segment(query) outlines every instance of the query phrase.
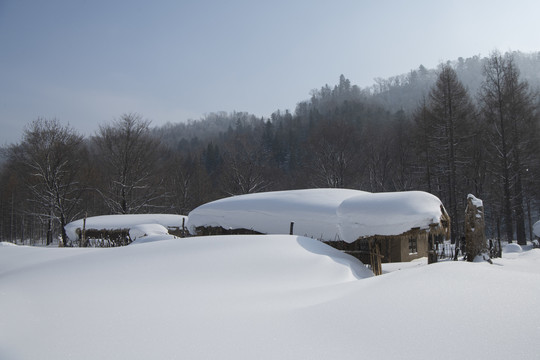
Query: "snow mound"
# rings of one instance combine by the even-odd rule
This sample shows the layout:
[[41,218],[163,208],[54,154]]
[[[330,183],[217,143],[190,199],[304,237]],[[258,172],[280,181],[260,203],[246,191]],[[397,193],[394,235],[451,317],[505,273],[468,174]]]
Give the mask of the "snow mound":
[[493,263],[492,262],[491,258],[488,252],[483,252],[479,254],[475,256],[475,257],[473,260],[474,263],[485,262]]
[[14,246],[18,246],[14,244],[9,242],[0,242],[0,247],[4,247],[3,246],[7,247]]
[[523,252],[523,251],[522,247],[518,244],[514,243],[510,243],[510,244],[505,245],[502,250],[503,253],[519,253]]
[[533,230],[534,234],[538,237],[540,237],[540,221],[537,221],[533,226]]
[[129,232],[130,238],[134,240],[141,237],[153,235],[163,235],[168,234],[168,230],[163,226],[159,224],[142,224],[140,225],[136,225],[131,228]]
[[179,238],[173,235],[167,234],[165,235],[150,235],[142,237],[140,237],[130,243],[129,245],[133,245],[147,243],[159,241],[172,240],[177,239]]
[[170,235],[165,227],[161,225],[157,224],[143,224],[139,225],[136,225],[130,229],[129,234],[131,239],[133,240],[131,244],[138,244],[159,241],[167,240],[176,239],[176,236]]

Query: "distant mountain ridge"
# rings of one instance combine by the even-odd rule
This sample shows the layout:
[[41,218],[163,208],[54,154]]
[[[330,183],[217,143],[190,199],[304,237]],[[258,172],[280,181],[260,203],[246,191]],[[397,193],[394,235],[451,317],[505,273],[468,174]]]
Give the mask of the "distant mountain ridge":
[[[438,68],[429,69],[420,64],[417,69],[413,69],[406,73],[386,78],[376,78],[374,84],[368,87],[361,88],[356,85],[352,85],[344,75],[340,76],[338,84],[332,87],[327,84],[316,90],[311,90],[311,99],[298,102],[294,115],[298,115],[308,108],[320,107],[329,108],[338,106],[345,101],[359,102],[381,107],[392,113],[402,110],[409,114],[417,107],[423,98],[427,97],[438,76]],[[154,133],[162,138],[165,143],[177,143],[181,138],[187,148],[189,142],[208,140],[235,128],[239,124],[248,125],[262,118],[249,113],[240,111],[232,112],[218,112],[210,113],[199,119],[192,119],[187,122],[169,123],[165,125],[155,127]],[[483,79],[483,68],[489,56],[475,55],[467,58],[460,57],[446,62],[454,68],[460,80],[474,99],[481,86]],[[540,91],[540,51],[527,53],[518,51],[511,52],[518,68],[522,79],[527,81],[532,89]],[[277,110],[264,120],[271,120],[287,115],[289,111]]]

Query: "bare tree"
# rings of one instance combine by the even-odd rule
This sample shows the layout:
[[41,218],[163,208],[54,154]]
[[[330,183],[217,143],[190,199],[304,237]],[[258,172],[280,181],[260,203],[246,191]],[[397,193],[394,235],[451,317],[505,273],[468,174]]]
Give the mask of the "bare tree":
[[369,191],[374,192],[389,191],[392,186],[392,145],[387,139],[388,128],[388,124],[383,122],[373,121],[368,121],[365,126],[361,137],[358,142],[360,147],[356,150],[365,157],[365,169],[359,168],[361,174],[363,169],[367,175],[367,183],[366,187]]
[[31,201],[35,202],[38,215],[46,219],[48,225],[47,238],[47,245],[52,244],[53,226],[55,221],[59,222],[63,244],[67,244],[68,240],[64,228],[79,201],[82,189],[78,180],[78,176],[82,161],[84,149],[82,136],[69,127],[61,125],[56,119],[50,120],[40,118],[32,122],[25,130],[22,142],[10,148],[10,156],[12,163],[18,165],[18,169],[23,175],[21,177],[30,191]]
[[394,116],[389,133],[388,141],[392,143],[392,173],[391,177],[393,186],[391,190],[396,191],[403,191],[412,189],[413,179],[413,153],[412,148],[414,143],[412,139],[411,123],[404,111],[398,111]]
[[357,132],[355,127],[351,124],[341,120],[324,120],[319,122],[310,139],[309,146],[313,157],[311,163],[311,167],[314,172],[315,185],[336,188],[350,187],[354,182],[359,163],[359,154],[355,147],[357,138]]
[[433,117],[433,128],[435,138],[438,144],[439,152],[438,156],[441,173],[445,180],[442,194],[451,217],[452,223],[452,240],[455,240],[459,233],[463,232],[462,221],[463,223],[464,204],[458,200],[459,194],[463,192],[463,177],[464,169],[470,157],[469,146],[474,134],[473,121],[475,110],[470,97],[467,91],[457,77],[455,70],[449,65],[442,65],[439,74],[438,78],[429,95],[429,101],[430,113]]
[[98,133],[93,139],[98,151],[97,157],[105,180],[104,188],[98,189],[111,212],[121,214],[138,213],[149,207],[155,206],[155,201],[164,196],[161,187],[161,181],[157,175],[158,165],[158,141],[150,135],[149,127],[150,121],[142,119],[141,115],[129,113],[123,115],[117,120],[113,121],[110,125],[100,126]]
[[212,195],[212,188],[210,179],[202,164],[195,158],[189,154],[185,157],[178,154],[170,161],[171,168],[165,177],[166,181],[167,193],[169,193],[172,207],[175,211],[181,214],[187,214],[196,207],[209,200]]
[[514,238],[514,221],[518,244],[526,244],[524,201],[524,194],[523,190],[526,171],[530,164],[531,145],[538,140],[538,120],[536,111],[534,94],[530,91],[527,82],[520,80],[518,71],[511,55],[502,56],[498,53],[493,53],[486,63],[484,70],[485,79],[480,91],[480,99],[482,107],[482,114],[489,126],[490,142],[493,146],[495,158],[493,162],[493,172],[501,179],[499,183],[502,189],[503,196],[502,213],[504,220],[506,237],[509,242]]
[[419,170],[419,178],[418,182],[424,190],[433,194],[436,188],[435,183],[435,171],[436,145],[434,123],[434,116],[431,114],[426,97],[425,97],[413,114],[414,125],[412,133],[415,151],[417,158],[417,166]]
[[265,189],[269,186],[270,182],[265,174],[266,170],[262,160],[264,155],[260,146],[253,144],[253,140],[245,136],[237,136],[227,148],[224,157],[222,180],[223,189],[226,194],[231,195],[235,195],[253,193],[261,191]]

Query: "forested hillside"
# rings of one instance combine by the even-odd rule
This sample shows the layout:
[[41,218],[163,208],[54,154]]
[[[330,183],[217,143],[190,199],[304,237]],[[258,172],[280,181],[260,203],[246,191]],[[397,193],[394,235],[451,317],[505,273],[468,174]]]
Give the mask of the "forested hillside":
[[5,151],[1,174],[1,219],[0,240],[62,236],[62,225],[76,218],[101,214],[154,212],[187,214],[198,205],[225,196],[263,191],[323,187],[351,188],[374,192],[413,190],[423,190],[439,196],[452,218],[453,240],[463,235],[463,220],[467,194],[471,193],[484,200],[489,236],[516,239],[521,243],[532,237],[531,226],[540,216],[539,176],[540,172],[540,142],[539,121],[540,53],[517,53],[460,59],[442,64],[436,69],[419,68],[389,79],[377,79],[371,88],[360,88],[341,75],[337,84],[312,90],[310,99],[298,103],[294,111],[276,111],[266,119],[242,112],[208,114],[203,119],[154,127],[139,114],[127,114],[101,127],[94,137],[84,138],[77,131],[50,119],[38,119],[30,124],[21,142]]

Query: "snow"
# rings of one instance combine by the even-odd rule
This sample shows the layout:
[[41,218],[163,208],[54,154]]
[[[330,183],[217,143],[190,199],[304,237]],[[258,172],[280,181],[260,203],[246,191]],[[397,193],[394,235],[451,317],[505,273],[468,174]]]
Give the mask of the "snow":
[[533,230],[534,234],[538,237],[540,237],[540,221],[537,221],[533,226]]
[[441,201],[435,196],[425,192],[417,191],[410,191],[406,192],[384,193],[366,193],[347,199],[339,206],[337,213],[341,223],[341,236],[345,241],[352,242],[361,237],[376,235],[399,235],[413,228],[428,229],[430,224],[439,223],[441,215]]
[[483,202],[482,200],[475,197],[474,195],[470,194],[467,197],[469,200],[470,198],[472,203],[475,207],[480,208],[478,207],[483,207]]
[[506,245],[502,248],[503,253],[520,253],[523,251],[522,247],[518,244],[514,243],[510,243]]
[[372,277],[358,261],[313,239],[284,235],[199,237],[167,240],[116,248],[40,248],[0,244],[0,358],[4,360],[56,359],[349,359],[367,358],[388,359],[537,359],[540,334],[540,314],[537,310],[540,299],[540,250],[534,249],[513,254],[512,258],[493,259],[494,263],[445,262],[429,265],[422,261],[406,264],[385,264],[386,275]]
[[290,223],[294,221],[294,234],[330,241],[339,239],[352,242],[363,236],[378,235],[398,235],[415,227],[428,228],[430,224],[439,222],[441,214],[441,203],[438,198],[430,194],[418,191],[387,193],[374,193],[345,189],[306,189],[300,190],[259,193],[230,197],[205,204],[195,209],[189,214],[188,227],[191,233],[195,233],[195,228],[201,226],[218,226],[228,229],[244,228],[267,234],[289,234]]
[[135,225],[129,230],[129,234],[132,241],[131,245],[156,241],[160,241],[168,239],[175,239],[176,237],[168,234],[168,230],[163,226],[159,224],[141,224],[139,225]]
[[140,224],[132,227],[129,232],[130,238],[134,240],[141,237],[152,235],[161,235],[168,234],[168,230],[163,226],[159,224]]
[[486,252],[483,252],[475,256],[475,257],[473,260],[473,262],[478,262],[491,261],[491,259],[489,254],[486,250]]
[[268,234],[288,234],[290,229],[290,223],[294,221],[294,234],[328,240],[335,240],[339,234],[336,210],[343,200],[363,192],[357,190],[341,189],[303,189],[305,190],[282,191],[250,194],[230,197],[205,204],[191,211],[188,218],[188,228],[191,233],[195,233],[195,228],[201,226],[220,226],[226,229],[235,229],[244,228]]
[[[86,220],[85,229],[90,229],[101,230],[105,229],[109,230],[118,229],[130,229],[135,226],[143,224],[158,224],[164,227],[176,227],[181,228],[183,220],[187,220],[186,216],[170,214],[125,214],[121,215],[105,215],[92,217],[88,217]],[[72,241],[78,240],[77,229],[82,229],[84,219],[81,219],[68,223],[65,228],[68,238]]]

